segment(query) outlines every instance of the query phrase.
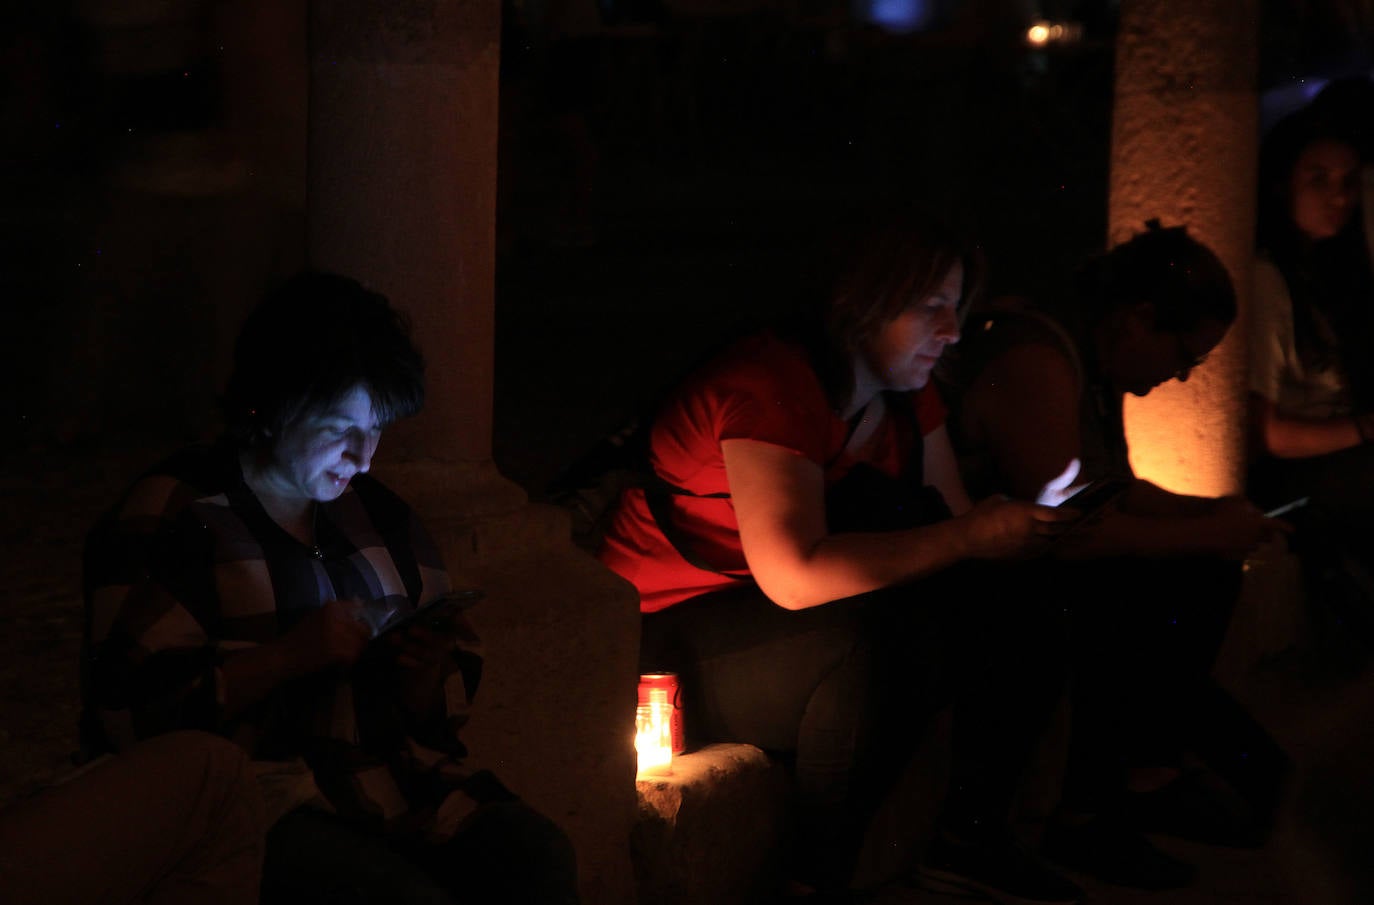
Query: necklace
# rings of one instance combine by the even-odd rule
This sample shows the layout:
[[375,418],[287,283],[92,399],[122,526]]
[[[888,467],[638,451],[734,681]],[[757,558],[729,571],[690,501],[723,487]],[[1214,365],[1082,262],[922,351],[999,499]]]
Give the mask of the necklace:
[[321,548],[318,542],[318,534],[317,529],[319,505],[313,500],[311,504],[310,527],[310,545],[312,554],[316,560],[323,561],[325,557]]
[[272,492],[259,479],[249,454],[246,450],[240,454],[238,462],[240,479],[250,498],[254,500],[259,510],[281,530],[308,549],[311,556],[319,562],[326,558],[318,542],[317,530],[319,503],[312,499],[307,500],[308,516],[303,515],[299,509],[293,509],[290,499],[281,497]]

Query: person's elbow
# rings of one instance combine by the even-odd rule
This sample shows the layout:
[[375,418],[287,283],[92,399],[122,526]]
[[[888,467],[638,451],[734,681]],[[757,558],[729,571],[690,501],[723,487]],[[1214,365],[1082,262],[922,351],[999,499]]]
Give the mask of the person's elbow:
[[794,575],[774,573],[762,575],[755,574],[755,580],[763,594],[774,604],[785,610],[798,611],[810,608],[824,602],[809,590],[807,582],[800,580]]
[[863,570],[851,544],[837,544],[836,537],[828,532],[824,518],[794,517],[761,524],[741,518],[741,548],[749,571],[762,593],[776,605],[786,610],[802,610],[855,593],[856,581],[860,583]]
[[793,551],[785,555],[757,556],[749,560],[751,573],[763,594],[776,605],[784,609],[795,611],[807,609],[830,601],[824,590],[825,583],[820,575],[813,556],[808,556],[802,551]]
[[1260,421],[1255,432],[1255,442],[1256,450],[1259,454],[1282,459],[1302,458],[1310,455],[1306,445],[1302,443],[1300,433],[1273,417],[1268,417]]
[[1252,454],[1277,458],[1297,458],[1306,455],[1298,442],[1297,432],[1278,415],[1274,402],[1266,397],[1252,392],[1250,399],[1250,445]]
[[834,551],[812,551],[807,556],[799,556],[785,564],[759,570],[750,565],[756,582],[765,596],[776,605],[787,610],[797,611],[808,609],[878,589],[891,583],[892,579],[882,575],[863,563],[861,558],[839,555]]

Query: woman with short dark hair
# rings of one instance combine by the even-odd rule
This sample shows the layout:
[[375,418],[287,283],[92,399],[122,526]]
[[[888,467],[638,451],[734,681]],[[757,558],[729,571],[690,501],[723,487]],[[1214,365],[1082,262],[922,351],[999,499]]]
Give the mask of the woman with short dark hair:
[[[214,446],[187,449],[146,473],[91,533],[86,550],[87,634],[83,673],[83,739],[92,752],[125,749],[138,739],[178,729],[202,729],[232,738],[250,752],[270,810],[263,884],[264,902],[575,902],[577,897],[572,848],[557,827],[519,802],[494,776],[466,766],[458,735],[481,674],[482,658],[434,543],[407,504],[368,474],[383,428],[418,411],[423,400],[423,367],[404,318],[380,295],[344,277],[310,272],[286,281],[249,316],[238,341],[225,403],[229,432]],[[426,618],[390,628],[425,606]]]
[[336,401],[357,385],[364,385],[381,425],[418,414],[424,402],[424,363],[409,337],[409,324],[401,313],[391,307],[385,297],[348,278],[328,273],[305,273],[285,281],[245,320],[235,344],[233,367],[222,401],[229,435],[242,447],[270,446],[270,437],[306,410],[319,409]]

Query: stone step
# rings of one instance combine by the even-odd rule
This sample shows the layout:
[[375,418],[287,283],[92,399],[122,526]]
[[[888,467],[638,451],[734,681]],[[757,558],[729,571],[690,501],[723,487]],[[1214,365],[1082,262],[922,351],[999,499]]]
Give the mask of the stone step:
[[[751,905],[770,900],[785,879],[783,858],[788,830],[787,769],[755,747],[743,744],[714,744],[675,758],[670,776],[639,776],[637,783],[639,813],[632,835],[632,854],[640,905]],[[858,888],[877,888],[903,875],[929,835],[948,774],[949,711],[935,717],[912,760],[875,816],[859,857],[854,882]]]
[[743,744],[714,744],[675,758],[669,775],[638,778],[638,816],[632,835],[631,848],[640,905],[751,905],[768,899],[782,876],[780,858],[786,826],[786,776],[783,767],[771,761],[759,748]]
[[[632,857],[640,905],[753,905],[766,900],[782,879],[782,853],[787,829],[787,771],[752,745],[715,744],[676,758],[670,775],[638,778],[638,815],[632,834]],[[950,710],[944,710],[933,719],[911,759],[871,823],[853,881],[858,888],[878,889],[905,877],[931,835],[949,771]],[[1244,691],[1244,680],[1258,658],[1301,639],[1304,632],[1300,608],[1301,588],[1294,556],[1272,552],[1247,564],[1244,590],[1218,666],[1218,678],[1233,691]],[[1057,801],[1067,752],[1070,716],[1067,698],[1062,699],[1029,765],[1012,816],[1018,831],[1032,844]]]

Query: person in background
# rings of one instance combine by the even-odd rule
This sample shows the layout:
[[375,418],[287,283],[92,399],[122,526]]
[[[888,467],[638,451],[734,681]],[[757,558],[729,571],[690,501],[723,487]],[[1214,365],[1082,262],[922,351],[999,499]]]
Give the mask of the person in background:
[[[307,272],[283,283],[249,316],[238,338],[224,402],[228,431],[217,444],[182,451],[143,475],[92,531],[86,547],[87,627],[83,674],[83,741],[90,752],[130,749],[137,741],[181,729],[201,729],[232,739],[250,754],[263,793],[268,823],[262,889],[263,902],[566,903],[577,901],[574,853],[561,830],[518,800],[493,774],[469,767],[459,736],[483,661],[436,547],[408,505],[367,473],[385,426],[418,411],[423,401],[423,366],[404,319],[382,296],[343,276]],[[377,637],[401,618],[433,603],[427,615]]]
[[[1075,490],[1097,482],[1114,482],[1115,496],[1064,535],[1047,558],[1018,569],[1016,588],[1058,599],[1071,620],[1072,732],[1062,798],[1041,849],[1051,860],[1119,885],[1153,889],[1181,887],[1192,881],[1192,867],[1155,849],[1142,832],[1160,830],[1218,841],[1248,839],[1248,829],[1211,795],[1210,776],[1183,770],[1186,752],[1202,751],[1256,791],[1273,777],[1249,773],[1283,760],[1267,737],[1209,678],[1239,590],[1242,559],[1278,527],[1243,497],[1203,498],[1169,492],[1133,474],[1122,416],[1124,395],[1145,396],[1166,381],[1187,379],[1222,339],[1238,311],[1230,279],[1217,257],[1180,227],[1164,228],[1152,221],[1146,231],[1085,263],[1072,291],[1038,304],[1025,299],[1001,299],[978,312],[946,380],[954,441],[972,491],[1059,504]],[[1069,486],[1045,494],[1046,483],[1067,473]]]
[[1362,216],[1362,228],[1366,249],[1374,261],[1374,81],[1367,73],[1335,79],[1324,86],[1311,103],[1310,110],[1313,115],[1339,127],[1342,137],[1348,140],[1358,152],[1361,161],[1359,178],[1358,203]]
[[1031,598],[985,594],[992,562],[1037,554],[1064,522],[1065,514],[1030,503],[993,498],[972,506],[959,477],[930,374],[946,348],[960,338],[960,315],[980,282],[980,256],[948,234],[908,216],[857,238],[856,250],[830,293],[789,328],[750,336],[708,364],[675,391],[651,426],[648,486],[625,493],[606,534],[600,560],[637,586],[642,602],[644,668],[681,674],[689,739],[752,743],[791,764],[799,819],[790,865],[795,895],[845,896],[868,819],[914,750],[931,713],[950,700],[954,705],[953,773],[936,834],[916,874],[929,887],[1030,903],[1077,902],[1081,891],[1026,852],[1008,828],[1008,813],[1022,767],[1060,692],[1058,622]]
[[1374,548],[1374,452],[1374,366],[1369,352],[1374,346],[1374,277],[1360,206],[1362,158],[1355,137],[1357,125],[1333,118],[1335,104],[1314,104],[1278,123],[1262,144],[1260,208],[1250,351],[1251,494],[1266,507],[1279,506],[1298,499],[1309,503],[1291,515],[1298,527],[1295,544],[1302,563],[1308,600],[1321,627],[1338,620],[1369,637],[1374,628],[1374,578],[1368,559]]

